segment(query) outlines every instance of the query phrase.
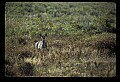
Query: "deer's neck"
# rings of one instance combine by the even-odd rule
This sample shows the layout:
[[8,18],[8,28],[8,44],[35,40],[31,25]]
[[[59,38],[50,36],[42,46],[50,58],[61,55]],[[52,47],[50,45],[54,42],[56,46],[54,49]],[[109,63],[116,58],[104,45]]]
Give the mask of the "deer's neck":
[[44,44],[45,42],[44,38],[43,40],[42,40]]

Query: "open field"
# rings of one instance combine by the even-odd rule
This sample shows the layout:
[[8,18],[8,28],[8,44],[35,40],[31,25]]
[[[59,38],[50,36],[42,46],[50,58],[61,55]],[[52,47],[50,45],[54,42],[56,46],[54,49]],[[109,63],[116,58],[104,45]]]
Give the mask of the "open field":
[[[51,3],[47,2],[35,3],[10,3],[10,2],[5,4],[5,76],[10,77],[115,77],[116,75],[116,10],[115,3],[59,3]],[[41,40],[39,34],[41,33],[43,34],[48,33],[45,39],[47,43],[47,48],[39,50],[35,48],[35,41]]]

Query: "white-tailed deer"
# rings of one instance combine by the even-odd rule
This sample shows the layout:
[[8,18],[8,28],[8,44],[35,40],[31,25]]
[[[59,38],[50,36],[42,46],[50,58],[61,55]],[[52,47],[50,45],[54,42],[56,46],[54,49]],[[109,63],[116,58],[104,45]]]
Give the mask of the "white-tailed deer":
[[40,49],[47,48],[47,44],[45,40],[45,37],[48,35],[46,34],[43,36],[41,33],[40,36],[42,40],[35,43],[35,48]]
[[44,35],[40,34],[40,36],[42,40],[36,42],[35,45],[35,50],[37,48],[38,51],[40,51],[40,54],[39,52],[37,53],[42,55],[40,56],[43,56],[44,59],[46,52],[44,51],[48,50],[47,47],[47,42],[45,40],[45,36],[46,38],[47,34]]

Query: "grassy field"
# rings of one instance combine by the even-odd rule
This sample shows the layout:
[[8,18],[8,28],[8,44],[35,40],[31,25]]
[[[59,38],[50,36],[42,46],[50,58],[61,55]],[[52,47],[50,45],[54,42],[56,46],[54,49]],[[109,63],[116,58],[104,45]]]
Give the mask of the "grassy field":
[[[53,3],[48,2],[34,3],[11,3],[9,2],[5,4],[5,76],[10,77],[115,77],[116,75],[116,22],[116,18],[115,3],[107,3],[109,2],[103,3],[66,3],[68,2],[60,3],[59,2]],[[39,50],[35,48],[35,41],[41,40],[39,35],[41,33],[43,34],[47,33],[46,39],[47,43],[47,48]]]

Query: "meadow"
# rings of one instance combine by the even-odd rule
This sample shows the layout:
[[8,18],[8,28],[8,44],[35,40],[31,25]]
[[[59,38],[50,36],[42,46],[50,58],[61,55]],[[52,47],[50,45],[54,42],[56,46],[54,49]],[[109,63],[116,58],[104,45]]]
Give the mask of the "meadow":
[[[106,2],[87,3],[75,2],[20,2],[6,2],[5,5],[5,76],[8,77],[115,77],[116,75],[116,3]],[[35,48],[35,42],[41,40],[39,34],[47,34],[45,39],[47,42],[47,48],[40,50]]]

